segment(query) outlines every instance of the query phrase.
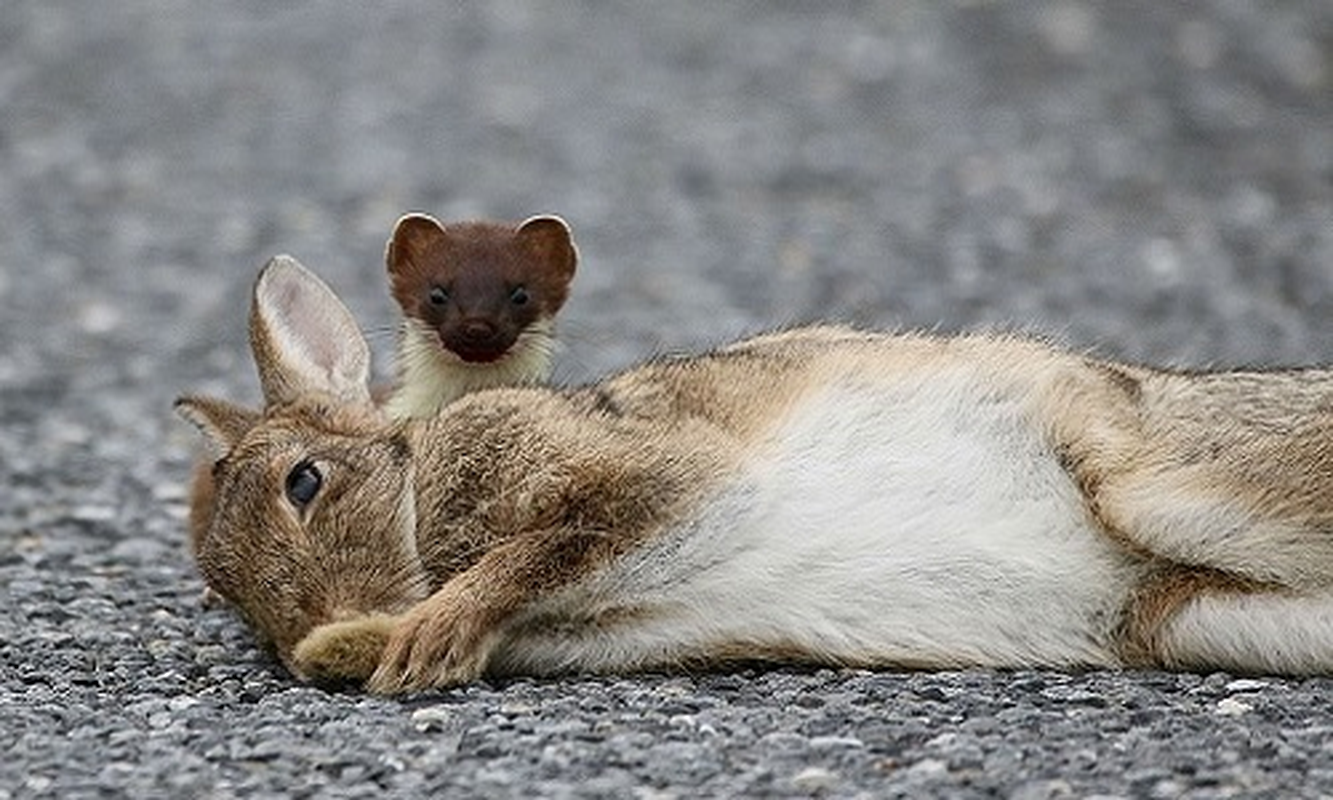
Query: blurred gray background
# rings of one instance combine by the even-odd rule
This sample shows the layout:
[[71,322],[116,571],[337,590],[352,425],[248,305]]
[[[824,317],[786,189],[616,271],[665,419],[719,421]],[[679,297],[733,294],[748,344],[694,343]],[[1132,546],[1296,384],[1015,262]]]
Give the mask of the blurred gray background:
[[581,382],[655,352],[701,347],[766,327],[825,318],[893,328],[1029,330],[1112,357],[1193,367],[1333,362],[1333,6],[1325,0],[1176,2],[320,3],[7,0],[0,10],[0,738],[0,796],[414,795],[671,797],[682,796],[1325,796],[1333,792],[1333,681],[1144,673],[875,673],[791,670],[488,684],[401,701],[324,693],[289,681],[226,610],[205,610],[184,543],[182,486],[197,442],[169,405],[184,390],[257,398],[244,332],[248,286],[265,258],[287,251],[324,275],[359,315],[385,373],[395,317],[383,276],[382,245],[399,213],[422,209],[445,219],[558,212],[571,223],[583,257],[562,325],[558,378]]

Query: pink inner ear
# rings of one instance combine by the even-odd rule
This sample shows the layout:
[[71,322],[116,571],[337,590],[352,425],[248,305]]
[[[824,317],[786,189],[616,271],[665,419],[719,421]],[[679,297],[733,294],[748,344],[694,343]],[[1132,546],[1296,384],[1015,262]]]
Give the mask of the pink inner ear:
[[[331,379],[339,375],[340,350],[334,340],[341,340],[340,331],[329,331],[339,327],[337,318],[328,319],[318,303],[312,301],[309,295],[300,291],[294,286],[285,286],[279,302],[283,316],[290,327],[294,346],[300,348],[309,360]],[[330,332],[335,334],[331,340]]]
[[330,313],[329,308],[308,293],[290,291],[288,317],[298,343],[312,364],[319,369],[323,377],[337,394],[346,396],[349,390],[365,386],[368,365],[353,346],[361,337],[359,329],[341,314]]
[[266,368],[261,362],[261,376],[267,374],[276,380],[265,388],[269,401],[290,397],[290,393],[314,390],[328,392],[353,402],[368,399],[369,350],[353,318],[333,292],[324,283],[294,260],[284,260],[270,265],[266,270],[255,298],[256,310],[264,324],[257,334],[271,342],[269,357],[257,350],[255,355],[262,361],[271,356]]

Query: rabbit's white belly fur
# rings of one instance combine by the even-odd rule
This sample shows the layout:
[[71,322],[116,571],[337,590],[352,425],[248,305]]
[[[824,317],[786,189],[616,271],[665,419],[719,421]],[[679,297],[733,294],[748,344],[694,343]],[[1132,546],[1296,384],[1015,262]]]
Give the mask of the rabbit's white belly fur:
[[493,665],[537,672],[570,669],[607,670],[669,664],[682,659],[801,653],[835,663],[918,666],[1057,664],[1113,665],[1112,632],[1137,568],[1094,528],[1079,491],[1021,409],[1021,398],[1000,395],[967,373],[944,380],[937,374],[927,382],[875,386],[873,381],[825,388],[801,401],[761,447],[745,458],[742,469],[692,515],[629,556],[520,615]]

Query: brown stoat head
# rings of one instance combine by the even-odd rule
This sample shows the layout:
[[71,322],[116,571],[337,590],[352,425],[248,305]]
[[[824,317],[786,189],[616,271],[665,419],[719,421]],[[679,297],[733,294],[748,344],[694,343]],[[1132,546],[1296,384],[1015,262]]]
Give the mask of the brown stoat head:
[[386,249],[386,265],[391,281],[391,292],[405,315],[435,331],[442,347],[466,363],[487,364],[504,358],[525,330],[537,323],[549,323],[566,300],[578,257],[567,224],[556,216],[536,216],[518,224],[479,221],[444,224],[425,214],[409,214],[398,220]]

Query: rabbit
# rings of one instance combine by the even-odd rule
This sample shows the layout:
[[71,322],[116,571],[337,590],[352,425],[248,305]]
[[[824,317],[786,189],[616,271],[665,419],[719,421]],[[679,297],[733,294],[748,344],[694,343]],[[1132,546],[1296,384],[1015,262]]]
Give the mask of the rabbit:
[[196,554],[204,581],[234,604],[297,679],[360,683],[376,694],[439,689],[493,676],[718,667],[743,661],[879,668],[1157,668],[1293,674],[1333,673],[1333,372],[1323,369],[1192,373],[1115,363],[1015,335],[886,333],[820,325],[766,333],[693,356],[658,357],[587,386],[503,388],[470,393],[428,419],[391,420],[372,401],[367,385],[370,353],[353,317],[326,284],[290,257],[274,258],[253,286],[250,333],[265,404],[259,411],[211,398],[184,396],[175,405],[216,447],[216,509]]

